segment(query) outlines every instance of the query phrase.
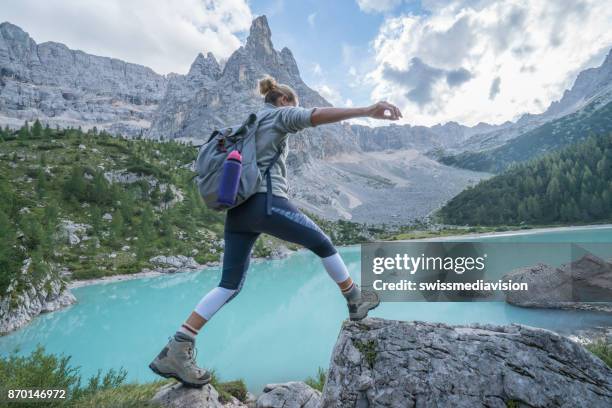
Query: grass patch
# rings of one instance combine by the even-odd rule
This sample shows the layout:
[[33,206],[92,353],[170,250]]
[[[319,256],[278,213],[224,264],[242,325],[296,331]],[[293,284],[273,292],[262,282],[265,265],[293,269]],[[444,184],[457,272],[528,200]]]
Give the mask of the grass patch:
[[149,402],[159,387],[166,381],[143,384],[125,384],[127,374],[125,370],[110,370],[104,373],[101,371],[85,380],[81,376],[79,367],[72,366],[69,356],[49,354],[40,346],[27,356],[20,356],[15,353],[0,358],[0,389],[4,390],[13,389],[57,389],[66,390],[66,399],[48,400],[43,403],[34,401],[26,401],[18,403],[19,407],[83,407],[152,407],[156,406]]
[[612,344],[607,344],[604,340],[600,340],[592,343],[586,346],[589,351],[598,357],[612,369]]
[[211,373],[212,378],[210,383],[217,391],[219,395],[219,402],[224,403],[230,402],[233,396],[240,401],[245,402],[247,398],[248,391],[246,385],[242,379],[235,380],[231,381],[221,382],[219,378],[213,370]]
[[317,371],[317,374],[313,377],[308,377],[304,382],[311,387],[321,392],[322,392],[326,381],[327,374],[325,370],[321,367],[319,367]]
[[361,353],[365,359],[369,367],[373,369],[377,355],[377,344],[375,340],[368,340],[367,342],[363,342],[360,340],[353,340],[353,344]]

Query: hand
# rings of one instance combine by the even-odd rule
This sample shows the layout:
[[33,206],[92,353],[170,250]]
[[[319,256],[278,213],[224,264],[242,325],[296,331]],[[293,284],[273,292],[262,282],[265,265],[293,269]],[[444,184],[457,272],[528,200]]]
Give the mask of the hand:
[[385,101],[380,101],[375,104],[368,107],[369,117],[376,119],[398,120],[399,118],[403,117],[400,111],[396,106],[389,103]]

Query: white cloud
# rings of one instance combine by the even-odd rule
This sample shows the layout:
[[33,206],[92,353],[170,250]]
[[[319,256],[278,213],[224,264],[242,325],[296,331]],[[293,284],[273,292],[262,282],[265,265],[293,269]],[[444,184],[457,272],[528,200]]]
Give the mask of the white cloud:
[[322,76],[323,75],[323,71],[319,63],[315,63],[312,69],[314,74],[318,76]]
[[344,102],[343,98],[339,91],[327,84],[320,84],[313,87],[317,92],[334,106],[342,106]]
[[612,18],[612,9],[604,2],[595,0],[546,2],[519,0],[493,1],[476,0],[454,1],[429,0],[422,3],[429,8],[428,13],[419,16],[410,14],[386,18],[373,43],[376,65],[367,78],[375,85],[371,96],[373,100],[384,99],[397,103],[402,108],[405,123],[430,125],[451,120],[470,125],[483,121],[497,123],[513,119],[525,112],[537,113],[544,110],[551,102],[560,98],[564,90],[571,86],[578,72],[588,67],[600,64],[612,44],[612,32],[609,28]]
[[362,11],[370,13],[381,12],[387,12],[393,9],[399,5],[403,0],[357,0],[358,5]]
[[219,59],[227,58],[241,43],[236,34],[248,30],[253,17],[246,0],[91,0],[87,1],[75,0],[19,0],[4,4],[0,11],[0,21],[10,21],[24,29],[39,43],[46,41],[62,42],[71,48],[102,56],[109,56],[148,66],[160,73],[178,72],[186,73],[198,52],[212,52]]
[[314,27],[315,23],[315,21],[317,14],[316,12],[315,12],[308,15],[307,20],[310,26],[313,27]]

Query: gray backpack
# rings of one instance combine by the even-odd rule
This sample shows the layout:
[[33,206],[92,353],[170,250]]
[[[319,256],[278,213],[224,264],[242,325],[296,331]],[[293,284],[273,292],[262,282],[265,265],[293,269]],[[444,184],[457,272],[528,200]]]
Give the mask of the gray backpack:
[[[271,180],[270,171],[280,156],[283,149],[279,149],[262,175],[257,163],[256,146],[256,133],[259,123],[257,116],[253,112],[241,126],[224,128],[213,131],[207,142],[201,145],[195,163],[195,179],[200,194],[208,208],[221,211],[235,207],[242,203],[252,195],[257,192],[264,178],[266,178],[267,188],[267,213],[271,215]],[[242,156],[242,168],[236,201],[234,205],[229,207],[218,202],[218,195],[224,162],[232,150],[238,150]]]

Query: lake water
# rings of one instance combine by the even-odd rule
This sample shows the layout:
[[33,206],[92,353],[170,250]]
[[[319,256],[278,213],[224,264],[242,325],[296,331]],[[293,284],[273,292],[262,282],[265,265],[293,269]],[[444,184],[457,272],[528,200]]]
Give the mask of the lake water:
[[[318,367],[326,368],[340,327],[347,314],[345,303],[336,286],[327,275],[315,256],[305,251],[300,251],[287,259],[253,262],[242,293],[221,310],[204,328],[198,338],[198,361],[201,366],[215,369],[222,380],[243,378],[252,392],[259,393],[266,383],[302,380],[316,373]],[[38,317],[26,327],[0,339],[0,353],[5,354],[17,348],[25,355],[41,343],[50,352],[71,355],[73,364],[79,365],[83,374],[89,376],[98,370],[125,367],[129,380],[146,381],[156,378],[146,366],[183,321],[203,294],[216,285],[220,278],[220,269],[211,268],[203,271],[82,287],[73,290],[79,303],[67,309]],[[565,332],[575,329],[612,324],[612,318],[603,314],[581,312],[528,309],[517,308],[501,302],[480,303],[383,303],[370,315],[393,319],[430,321],[460,324],[475,322],[501,324],[518,323]],[[525,233],[510,236],[482,237],[476,239],[512,242],[589,242],[612,243],[612,227],[606,227]],[[340,250],[353,277],[358,280],[360,271],[360,247],[348,247]]]

